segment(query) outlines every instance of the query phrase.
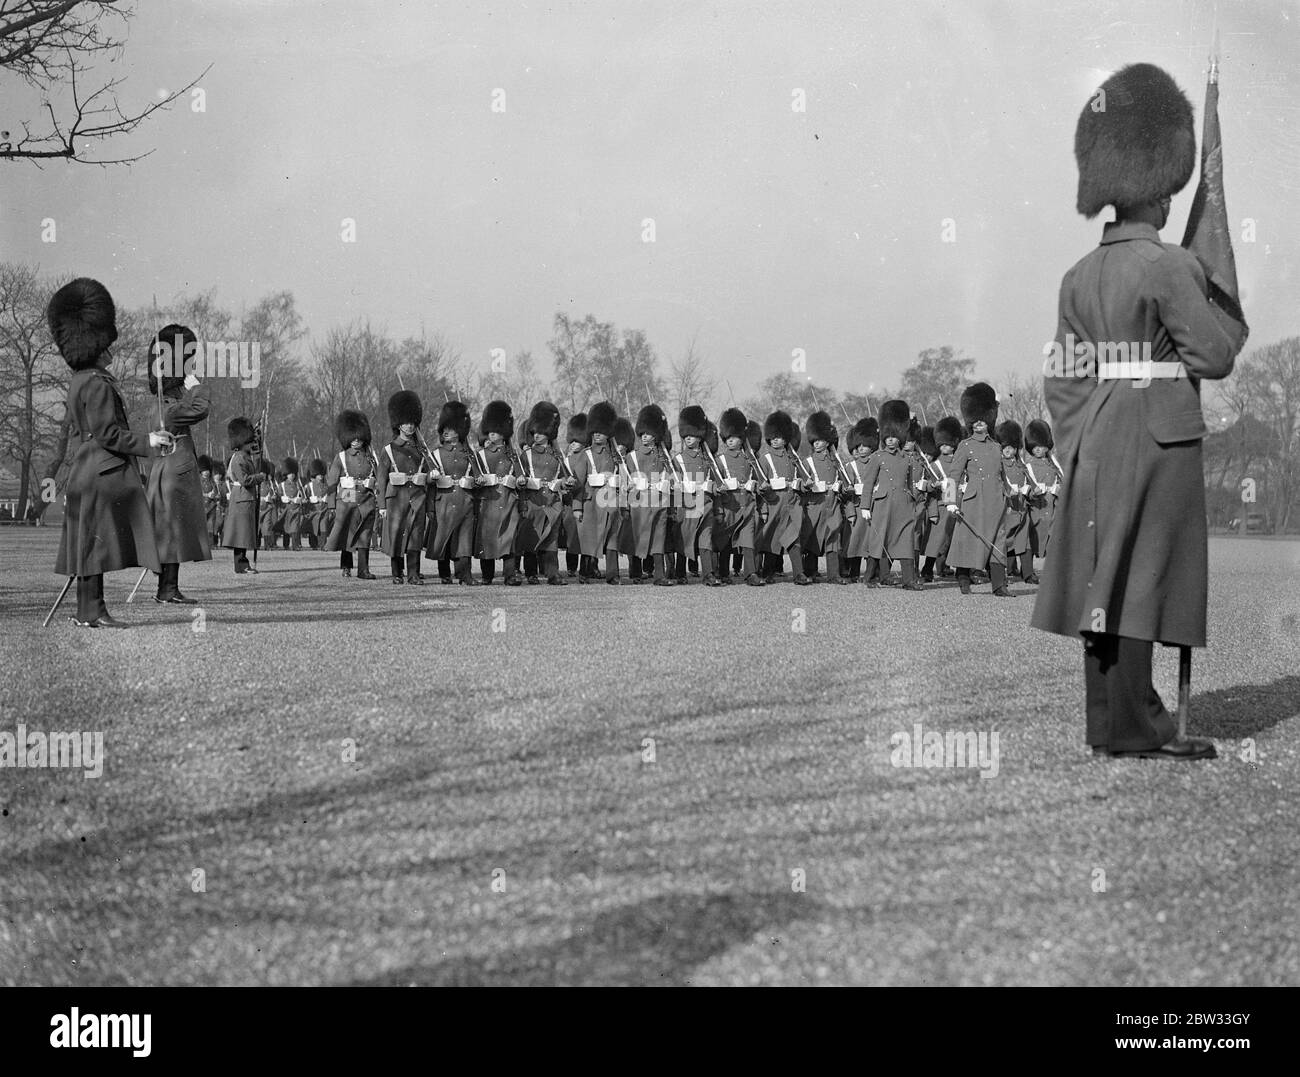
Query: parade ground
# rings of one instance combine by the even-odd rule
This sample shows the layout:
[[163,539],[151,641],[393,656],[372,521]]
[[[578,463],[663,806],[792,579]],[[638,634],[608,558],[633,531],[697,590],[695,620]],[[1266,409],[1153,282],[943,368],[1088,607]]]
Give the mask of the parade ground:
[[[404,587],[340,577],[335,554],[262,552],[257,576],[233,575],[229,550],[181,570],[181,588],[199,607],[155,606],[151,576],[128,607],[136,569],[105,577],[107,606],[130,631],[75,629],[70,600],[47,630],[40,627],[62,581],[52,572],[58,529],[0,528],[0,622],[4,674],[0,734],[76,732],[95,759],[30,755],[0,769],[0,984],[453,984],[1298,985],[1300,972],[1300,542],[1210,539],[1209,651],[1195,651],[1190,733],[1214,739],[1220,758],[1194,763],[1096,759],[1084,743],[1081,645],[1028,628],[1036,588],[1013,584],[1014,601],[991,598],[987,583],[964,599],[949,580],[918,593],[860,587],[559,587],[446,586]],[[1171,712],[1176,703],[1177,652],[1157,648],[1156,683]]]

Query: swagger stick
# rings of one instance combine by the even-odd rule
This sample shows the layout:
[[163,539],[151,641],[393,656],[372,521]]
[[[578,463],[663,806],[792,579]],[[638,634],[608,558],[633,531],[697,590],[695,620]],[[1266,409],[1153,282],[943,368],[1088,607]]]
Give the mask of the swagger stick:
[[69,576],[53,606],[43,621],[42,628],[48,627],[52,619],[64,600],[72,584],[75,577]]
[[149,571],[148,568],[144,568],[141,573],[135,585],[132,589],[126,601],[129,605],[133,601],[134,597]]

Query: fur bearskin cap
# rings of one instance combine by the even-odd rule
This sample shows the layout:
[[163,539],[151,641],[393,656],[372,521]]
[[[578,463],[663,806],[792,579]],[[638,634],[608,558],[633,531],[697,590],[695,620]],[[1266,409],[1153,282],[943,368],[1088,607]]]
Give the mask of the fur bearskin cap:
[[93,366],[102,354],[117,338],[114,303],[107,289],[100,282],[87,278],[78,278],[61,287],[50,300],[47,309],[47,320],[52,337],[69,368],[76,370]]
[[158,394],[158,379],[155,373],[155,366],[162,358],[162,391],[165,396],[179,392],[185,381],[187,360],[191,360],[197,352],[197,337],[190,327],[177,324],[170,324],[159,331],[150,342],[147,353],[145,375],[150,394]]
[[395,435],[402,424],[410,423],[418,428],[423,421],[423,408],[420,398],[414,391],[400,390],[392,395],[388,402],[388,415],[392,431]]
[[789,414],[781,409],[770,414],[763,423],[763,436],[765,440],[770,442],[773,438],[780,438],[793,449],[798,443],[799,432],[797,425]]
[[719,435],[723,442],[732,437],[745,438],[748,421],[741,409],[733,407],[727,409],[721,414],[719,422]]
[[235,451],[243,448],[256,440],[256,433],[252,424],[245,417],[237,417],[230,420],[227,427],[228,442],[231,450]]
[[807,418],[804,430],[804,435],[811,449],[813,442],[820,440],[829,443],[837,439],[834,425],[828,413],[824,411],[816,411]]
[[936,445],[940,447],[946,445],[955,449],[965,437],[965,432],[960,420],[953,416],[947,416],[940,419],[934,431]]
[[590,443],[587,427],[587,413],[577,413],[569,419],[566,431],[566,444],[576,442],[586,448]]
[[995,438],[1003,447],[1010,446],[1019,451],[1023,448],[1023,434],[1021,426],[1012,420],[1007,420],[999,424],[996,430]]
[[206,454],[199,454],[197,461],[200,471],[212,472],[213,462],[211,457]]
[[611,436],[613,441],[626,453],[632,451],[636,444],[636,435],[632,424],[627,418],[617,417],[614,422]]
[[1108,205],[1122,207],[1134,206],[1176,193],[1188,184],[1195,166],[1196,150],[1193,110],[1190,101],[1166,72],[1153,64],[1141,63],[1127,66],[1108,78],[1083,108],[1076,129],[1074,147],[1079,173],[1076,208],[1079,213],[1091,219]]
[[292,458],[285,458],[282,462],[281,467],[281,471],[287,475],[297,476],[299,473],[299,465],[298,461]]
[[692,437],[703,438],[710,421],[702,407],[692,405],[681,409],[679,414],[678,433],[681,438]]
[[910,420],[907,434],[903,442],[911,442],[915,443],[923,426],[914,413]]
[[915,440],[918,450],[931,459],[938,457],[939,451],[935,438],[934,427],[924,426],[917,431]]
[[226,473],[226,467],[224,462],[219,459],[214,459],[212,462],[212,473],[214,477],[224,477]]
[[588,437],[597,434],[603,434],[607,439],[613,437],[615,424],[618,418],[617,412],[613,405],[606,401],[602,401],[593,406],[587,414],[587,425]]
[[262,474],[266,476],[273,476],[274,472],[273,468],[269,460],[262,456],[259,466]]
[[710,420],[706,420],[705,431],[703,437],[703,442],[708,451],[715,456],[719,450],[719,438],[717,426]]
[[879,446],[879,427],[876,419],[868,417],[857,421],[848,433],[847,448],[851,454],[860,446],[866,445],[873,450]]
[[745,439],[751,453],[756,455],[759,451],[762,445],[762,428],[756,420],[749,420],[746,425],[745,432]]
[[363,413],[353,410],[344,410],[338,414],[335,425],[335,435],[342,449],[346,449],[350,447],[352,441],[359,438],[367,447],[371,442],[371,429],[368,419]]
[[879,428],[880,444],[885,445],[888,438],[897,438],[900,448],[907,439],[911,421],[911,413],[909,405],[904,400],[892,399],[882,403],[879,413]]
[[515,421],[511,407],[506,401],[494,400],[487,404],[481,416],[479,427],[479,436],[483,441],[490,433],[497,433],[506,441],[510,441],[514,434]]
[[1046,421],[1036,419],[1030,421],[1026,429],[1025,442],[1027,448],[1031,451],[1035,448],[1041,446],[1046,447],[1049,451],[1054,448],[1054,444],[1051,427]]
[[526,431],[529,441],[535,433],[543,433],[553,444],[558,436],[560,424],[560,411],[551,401],[541,401],[534,405],[527,420]]
[[648,404],[641,408],[637,416],[635,428],[635,433],[638,439],[644,434],[651,434],[659,444],[669,443],[669,426],[667,418],[661,408],[654,404]]
[[960,409],[962,418],[966,425],[966,432],[968,436],[973,432],[973,426],[975,422],[982,420],[987,424],[988,430],[992,436],[997,423],[998,403],[995,391],[988,383],[980,382],[967,387],[963,392],[960,401]]
[[328,472],[327,466],[323,460],[319,458],[314,458],[309,465],[309,476],[314,479],[317,478],[322,478],[326,476]]
[[438,421],[438,435],[440,439],[444,431],[449,429],[455,431],[462,444],[468,438],[471,427],[471,418],[468,407],[462,402],[457,400],[453,400],[444,403],[440,411]]

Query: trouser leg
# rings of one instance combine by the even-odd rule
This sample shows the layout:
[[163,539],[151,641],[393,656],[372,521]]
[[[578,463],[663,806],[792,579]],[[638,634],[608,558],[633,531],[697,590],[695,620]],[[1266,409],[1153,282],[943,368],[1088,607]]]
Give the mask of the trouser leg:
[[455,559],[456,575],[458,579],[465,581],[472,580],[472,571],[471,558],[468,556],[463,556]]
[[447,580],[452,578],[452,559],[441,558],[437,560],[438,571],[440,579]]
[[242,548],[233,548],[234,562],[234,567],[236,572],[246,571],[249,566],[249,560],[247,554],[247,550]]
[[741,561],[741,571],[746,579],[758,572],[756,552],[753,548],[742,548],[738,551]]
[[618,552],[614,548],[608,548],[605,554],[605,579],[619,579]]
[[509,580],[518,574],[519,559],[515,554],[502,559],[503,563],[503,580]]
[[879,563],[877,558],[867,556],[863,560],[863,566],[862,579],[864,583],[870,584],[878,581],[879,573]]
[[956,578],[962,594],[970,594],[972,583],[972,573],[970,568],[956,568]]
[[1007,569],[995,560],[990,559],[989,572],[990,582],[994,591],[1006,590],[1008,573]]
[[524,575],[531,578],[539,575],[539,558],[537,553],[533,552],[525,552],[522,557]]
[[652,573],[654,580],[664,580],[667,576],[667,567],[666,563],[668,555],[661,553],[651,555]]
[[830,552],[825,554],[826,566],[826,576],[829,581],[833,582],[840,578],[840,559],[838,553]]
[[420,567],[421,555],[419,551],[408,552],[406,556],[406,575],[409,580],[413,579],[418,580],[421,575]]
[[95,608],[94,619],[109,617],[109,612],[106,605],[104,595],[104,578],[102,573],[92,577],[92,585]]
[[1085,682],[1088,743],[1115,751],[1142,751],[1160,747],[1176,737],[1176,723],[1156,693],[1151,676],[1152,642],[1108,635],[1092,634],[1085,642]]
[[479,558],[481,580],[485,584],[490,584],[493,580],[495,576],[495,559]]
[[82,576],[77,578],[76,586],[77,594],[77,610],[76,619],[81,622],[88,623],[95,621],[99,615],[99,607],[96,595],[95,584],[96,579],[102,580],[102,576]]
[[902,584],[906,586],[914,582],[916,577],[915,568],[915,561],[911,559],[903,559],[900,563]]
[[566,550],[565,559],[566,571],[571,575],[577,572],[580,561],[580,554]]
[[351,570],[354,566],[354,560],[352,551],[345,549],[340,552],[340,568]]
[[394,580],[401,580],[404,575],[404,562],[402,557],[390,557],[391,572]]

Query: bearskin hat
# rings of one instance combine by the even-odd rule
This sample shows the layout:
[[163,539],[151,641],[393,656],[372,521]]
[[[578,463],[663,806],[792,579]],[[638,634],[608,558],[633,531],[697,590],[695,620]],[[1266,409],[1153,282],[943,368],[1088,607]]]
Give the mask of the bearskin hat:
[[709,452],[716,456],[719,449],[719,436],[717,426],[710,420],[706,420],[705,430],[702,441]]
[[527,420],[526,433],[529,439],[536,433],[543,433],[553,444],[557,438],[560,424],[560,411],[551,401],[541,401],[534,405]]
[[890,437],[897,439],[900,447],[906,441],[911,423],[911,413],[909,405],[904,400],[892,399],[882,403],[879,413],[879,428],[880,444],[885,444]]
[[1054,444],[1051,427],[1048,423],[1042,420],[1035,419],[1028,423],[1025,436],[1025,445],[1031,451],[1035,448],[1041,446],[1046,448],[1050,451],[1054,448]]
[[282,461],[281,470],[285,475],[297,476],[299,473],[299,465],[298,461],[292,458],[286,458]]
[[746,425],[745,432],[745,439],[751,453],[756,455],[759,451],[762,445],[763,437],[763,430],[757,420],[749,420]]
[[187,360],[191,360],[196,352],[198,342],[195,333],[189,327],[177,324],[169,324],[155,335],[149,345],[146,362],[146,381],[151,394],[158,395],[158,378],[155,372],[155,365],[162,358],[162,390],[164,395],[175,393],[182,388],[185,380]]
[[765,440],[770,442],[773,438],[781,438],[793,449],[798,443],[797,439],[799,434],[797,425],[789,414],[781,409],[770,414],[763,423],[763,436]]
[[587,427],[588,437],[597,434],[603,434],[607,439],[613,437],[615,424],[618,418],[617,412],[613,405],[606,401],[602,401],[593,406],[587,414]]
[[353,440],[359,438],[365,446],[371,443],[371,429],[367,417],[359,411],[351,410],[344,410],[338,414],[335,425],[335,432],[336,438],[343,449],[349,448]]
[[732,437],[745,438],[748,422],[746,417],[741,409],[733,407],[727,409],[721,414],[719,422],[719,435],[723,442]]
[[923,426],[917,432],[915,441],[918,449],[928,457],[933,459],[939,455],[939,450],[935,438],[934,428],[929,426]]
[[688,437],[703,438],[710,422],[703,408],[696,405],[692,405],[681,409],[679,413],[678,433],[680,437],[684,439]]
[[966,425],[967,436],[973,432],[974,423],[981,420],[985,422],[991,435],[997,424],[998,402],[995,391],[988,383],[980,382],[967,387],[963,392],[960,401],[960,407],[962,418]]
[[46,314],[51,335],[66,363],[73,370],[92,367],[103,353],[117,338],[114,303],[107,289],[100,282],[87,278],[78,278],[61,287],[50,300]]
[[414,391],[400,390],[390,397],[388,403],[388,415],[392,432],[396,435],[401,425],[409,423],[419,427],[423,419],[423,408],[420,398]]
[[504,440],[509,441],[514,434],[515,421],[511,407],[507,402],[499,400],[489,401],[480,417],[479,432],[479,438],[485,440],[489,434],[498,433]]
[[830,443],[835,435],[835,427],[828,413],[820,410],[812,413],[806,421],[804,433],[811,447],[813,442],[820,440]]
[[228,441],[231,450],[234,451],[242,448],[256,441],[256,433],[252,424],[245,417],[237,417],[230,420],[227,427]]
[[259,466],[262,474],[266,476],[272,476],[274,473],[273,468],[269,460],[262,456]]
[[586,448],[590,442],[587,427],[587,413],[580,412],[574,415],[568,420],[566,432],[566,444],[576,442]]
[[219,459],[214,459],[212,462],[212,473],[214,477],[224,477],[226,473],[226,467],[224,462]]
[[459,440],[463,443],[468,438],[471,427],[471,418],[468,407],[462,402],[458,400],[452,400],[444,403],[440,411],[438,421],[438,433],[440,440],[444,431],[449,429],[455,431]]
[[211,457],[206,454],[199,454],[197,461],[200,471],[212,472],[213,462]]
[[636,435],[632,424],[627,418],[617,417],[613,424],[611,439],[621,448],[624,453],[633,451],[636,443]]
[[1120,207],[1134,206],[1176,193],[1188,184],[1195,166],[1196,146],[1192,104],[1170,76],[1155,64],[1139,63],[1125,67],[1106,80],[1083,108],[1075,131],[1074,149],[1079,172],[1076,208],[1084,217],[1093,218],[1108,205]]
[[309,465],[309,476],[314,479],[317,478],[322,478],[326,476],[328,472],[327,466],[323,460],[319,458],[314,458]]
[[940,419],[935,428],[934,434],[936,445],[940,447],[946,445],[955,449],[965,437],[965,432],[959,419],[953,416],[947,416]]
[[907,434],[903,442],[916,442],[923,425],[913,413],[910,420]]
[[873,450],[879,446],[879,427],[876,419],[868,417],[858,420],[850,430],[847,442],[847,448],[850,453],[854,452],[859,446],[867,446]]
[[1023,434],[1021,426],[1012,420],[1006,420],[998,425],[995,435],[996,440],[1004,447],[1010,446],[1019,451],[1023,448]]
[[637,416],[635,428],[635,433],[638,438],[645,434],[651,434],[656,441],[662,444],[666,443],[670,445],[668,420],[663,411],[658,405],[648,404],[641,408]]

